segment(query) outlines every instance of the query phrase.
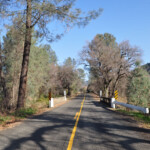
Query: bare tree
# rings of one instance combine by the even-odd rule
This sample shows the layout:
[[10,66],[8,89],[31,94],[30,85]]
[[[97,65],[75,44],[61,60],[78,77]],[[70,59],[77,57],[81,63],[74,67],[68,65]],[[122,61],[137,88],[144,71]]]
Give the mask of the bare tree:
[[68,90],[68,94],[70,97],[71,93],[71,89],[72,91],[71,86],[74,80],[74,72],[72,66],[63,66],[59,68],[58,77],[58,78],[61,82],[61,84],[63,88]]
[[106,97],[111,96],[113,96],[115,90],[117,85],[122,78],[126,78],[130,73],[130,69],[132,69],[132,68],[139,59],[140,53],[140,49],[137,47],[131,47],[128,41],[123,42],[119,45],[115,42],[115,38],[112,35],[106,34],[103,35],[97,35],[91,43],[90,43],[85,47],[83,49],[81,53],[81,58],[82,60],[85,64],[86,65],[90,67],[90,73],[96,78],[102,82],[104,91]]
[[129,41],[123,41],[123,42],[119,44],[119,53],[117,67],[116,67],[117,69],[116,74],[114,79],[114,83],[112,93],[113,96],[114,92],[114,91],[117,85],[122,78],[130,77],[129,76],[132,68],[133,69],[135,67],[136,63],[142,61],[140,60],[141,52],[142,50],[138,47],[137,46],[133,47],[130,45]]

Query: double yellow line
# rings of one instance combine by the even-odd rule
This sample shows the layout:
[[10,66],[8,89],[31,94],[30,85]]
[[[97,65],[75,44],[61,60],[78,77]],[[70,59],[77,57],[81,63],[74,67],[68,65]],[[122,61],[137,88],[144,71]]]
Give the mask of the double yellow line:
[[75,117],[73,118],[76,119],[75,125],[72,131],[72,132],[69,142],[67,149],[67,150],[71,150],[72,148],[73,142],[75,135],[77,127],[81,113],[85,99],[85,95],[84,98],[81,103],[80,111],[76,113]]

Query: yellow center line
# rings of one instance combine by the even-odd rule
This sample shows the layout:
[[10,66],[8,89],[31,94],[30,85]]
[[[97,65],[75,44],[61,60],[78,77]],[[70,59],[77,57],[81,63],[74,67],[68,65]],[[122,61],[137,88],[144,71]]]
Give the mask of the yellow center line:
[[77,112],[74,118],[75,120],[77,118],[78,114],[78,112]]
[[[76,115],[78,116],[74,116],[77,117],[75,124],[74,128],[73,128],[71,136],[69,142],[67,149],[67,150],[71,150],[72,148],[73,142],[75,135],[77,127],[81,113],[83,106],[85,98],[85,95],[84,98],[81,104],[80,111],[76,113]],[[78,115],[77,114],[78,113]]]

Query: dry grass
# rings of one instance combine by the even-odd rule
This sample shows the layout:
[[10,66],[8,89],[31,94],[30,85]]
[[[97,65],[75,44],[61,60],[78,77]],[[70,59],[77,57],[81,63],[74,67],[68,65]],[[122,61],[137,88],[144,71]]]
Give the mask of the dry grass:
[[19,124],[24,120],[29,117],[31,117],[35,115],[39,115],[47,111],[49,111],[55,109],[55,108],[60,106],[64,104],[70,100],[68,98],[67,101],[59,102],[61,103],[56,104],[54,108],[48,108],[49,101],[47,102],[46,100],[48,99],[43,99],[45,100],[37,101],[36,103],[32,104],[32,108],[30,107],[31,108],[26,108],[12,113],[4,114],[0,114],[0,130],[5,130],[3,129],[11,128]]

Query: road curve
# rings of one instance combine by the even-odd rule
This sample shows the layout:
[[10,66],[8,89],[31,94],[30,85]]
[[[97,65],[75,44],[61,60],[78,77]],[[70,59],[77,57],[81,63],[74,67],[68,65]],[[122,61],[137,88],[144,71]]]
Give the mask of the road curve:
[[85,101],[83,101],[84,95],[77,96],[77,97],[65,104],[41,115],[36,116],[32,118],[28,119],[19,125],[13,128],[2,131],[0,131],[0,150],[67,150],[72,136],[72,143],[70,149],[75,150],[131,150],[146,150],[150,149],[150,130],[137,127],[136,122],[132,120],[125,116],[119,114],[110,110],[104,105],[94,100],[90,94],[86,94]]

